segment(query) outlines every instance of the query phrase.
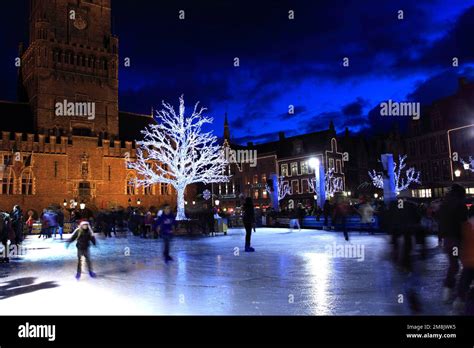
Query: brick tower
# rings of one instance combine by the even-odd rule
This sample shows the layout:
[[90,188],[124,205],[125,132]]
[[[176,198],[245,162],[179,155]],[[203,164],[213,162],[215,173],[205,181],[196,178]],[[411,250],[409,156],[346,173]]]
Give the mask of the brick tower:
[[[43,134],[80,135],[86,136],[101,135],[106,138],[118,136],[118,39],[111,34],[111,7],[110,0],[54,0],[30,0],[30,37],[29,46],[21,58],[22,67],[21,76],[34,116],[36,131]],[[57,115],[57,104],[64,102],[82,105],[94,106],[94,117],[77,114]]]

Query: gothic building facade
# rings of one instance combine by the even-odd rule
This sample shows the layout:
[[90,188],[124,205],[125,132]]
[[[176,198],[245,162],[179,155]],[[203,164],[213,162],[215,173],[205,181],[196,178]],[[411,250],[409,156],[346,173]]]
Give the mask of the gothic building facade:
[[158,206],[164,203],[174,203],[170,187],[159,185],[147,188],[137,187],[135,173],[127,168],[127,162],[135,157],[135,140],[141,137],[140,130],[155,120],[149,115],[140,115],[119,111],[118,93],[119,39],[111,33],[111,0],[54,0],[30,0],[29,43],[27,49],[20,45],[19,66],[19,102],[0,102],[1,131],[0,148],[0,210],[9,210],[15,204],[19,204],[25,209],[40,210],[52,204],[83,202],[91,209],[102,209],[129,205]]

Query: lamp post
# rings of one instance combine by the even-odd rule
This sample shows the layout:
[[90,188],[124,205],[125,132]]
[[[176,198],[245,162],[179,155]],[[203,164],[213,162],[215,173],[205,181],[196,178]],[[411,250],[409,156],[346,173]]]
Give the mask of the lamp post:
[[454,172],[454,176],[457,178],[459,178],[461,175],[461,171],[460,169],[456,169]]
[[81,201],[80,205],[80,209],[83,210],[85,209],[86,205],[84,201]]

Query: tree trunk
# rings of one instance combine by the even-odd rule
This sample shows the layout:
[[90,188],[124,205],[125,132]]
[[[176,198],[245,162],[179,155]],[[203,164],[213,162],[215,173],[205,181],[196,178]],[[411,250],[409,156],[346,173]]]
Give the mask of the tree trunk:
[[178,221],[185,220],[187,219],[185,213],[185,202],[184,197],[185,191],[185,187],[183,188],[178,188],[177,191],[177,215],[176,220]]

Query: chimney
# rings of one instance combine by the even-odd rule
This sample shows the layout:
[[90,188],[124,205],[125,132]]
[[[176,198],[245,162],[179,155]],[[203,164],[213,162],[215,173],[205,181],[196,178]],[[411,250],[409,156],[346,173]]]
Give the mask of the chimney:
[[281,130],[278,134],[279,136],[279,140],[282,141],[285,139],[285,133],[282,131]]

